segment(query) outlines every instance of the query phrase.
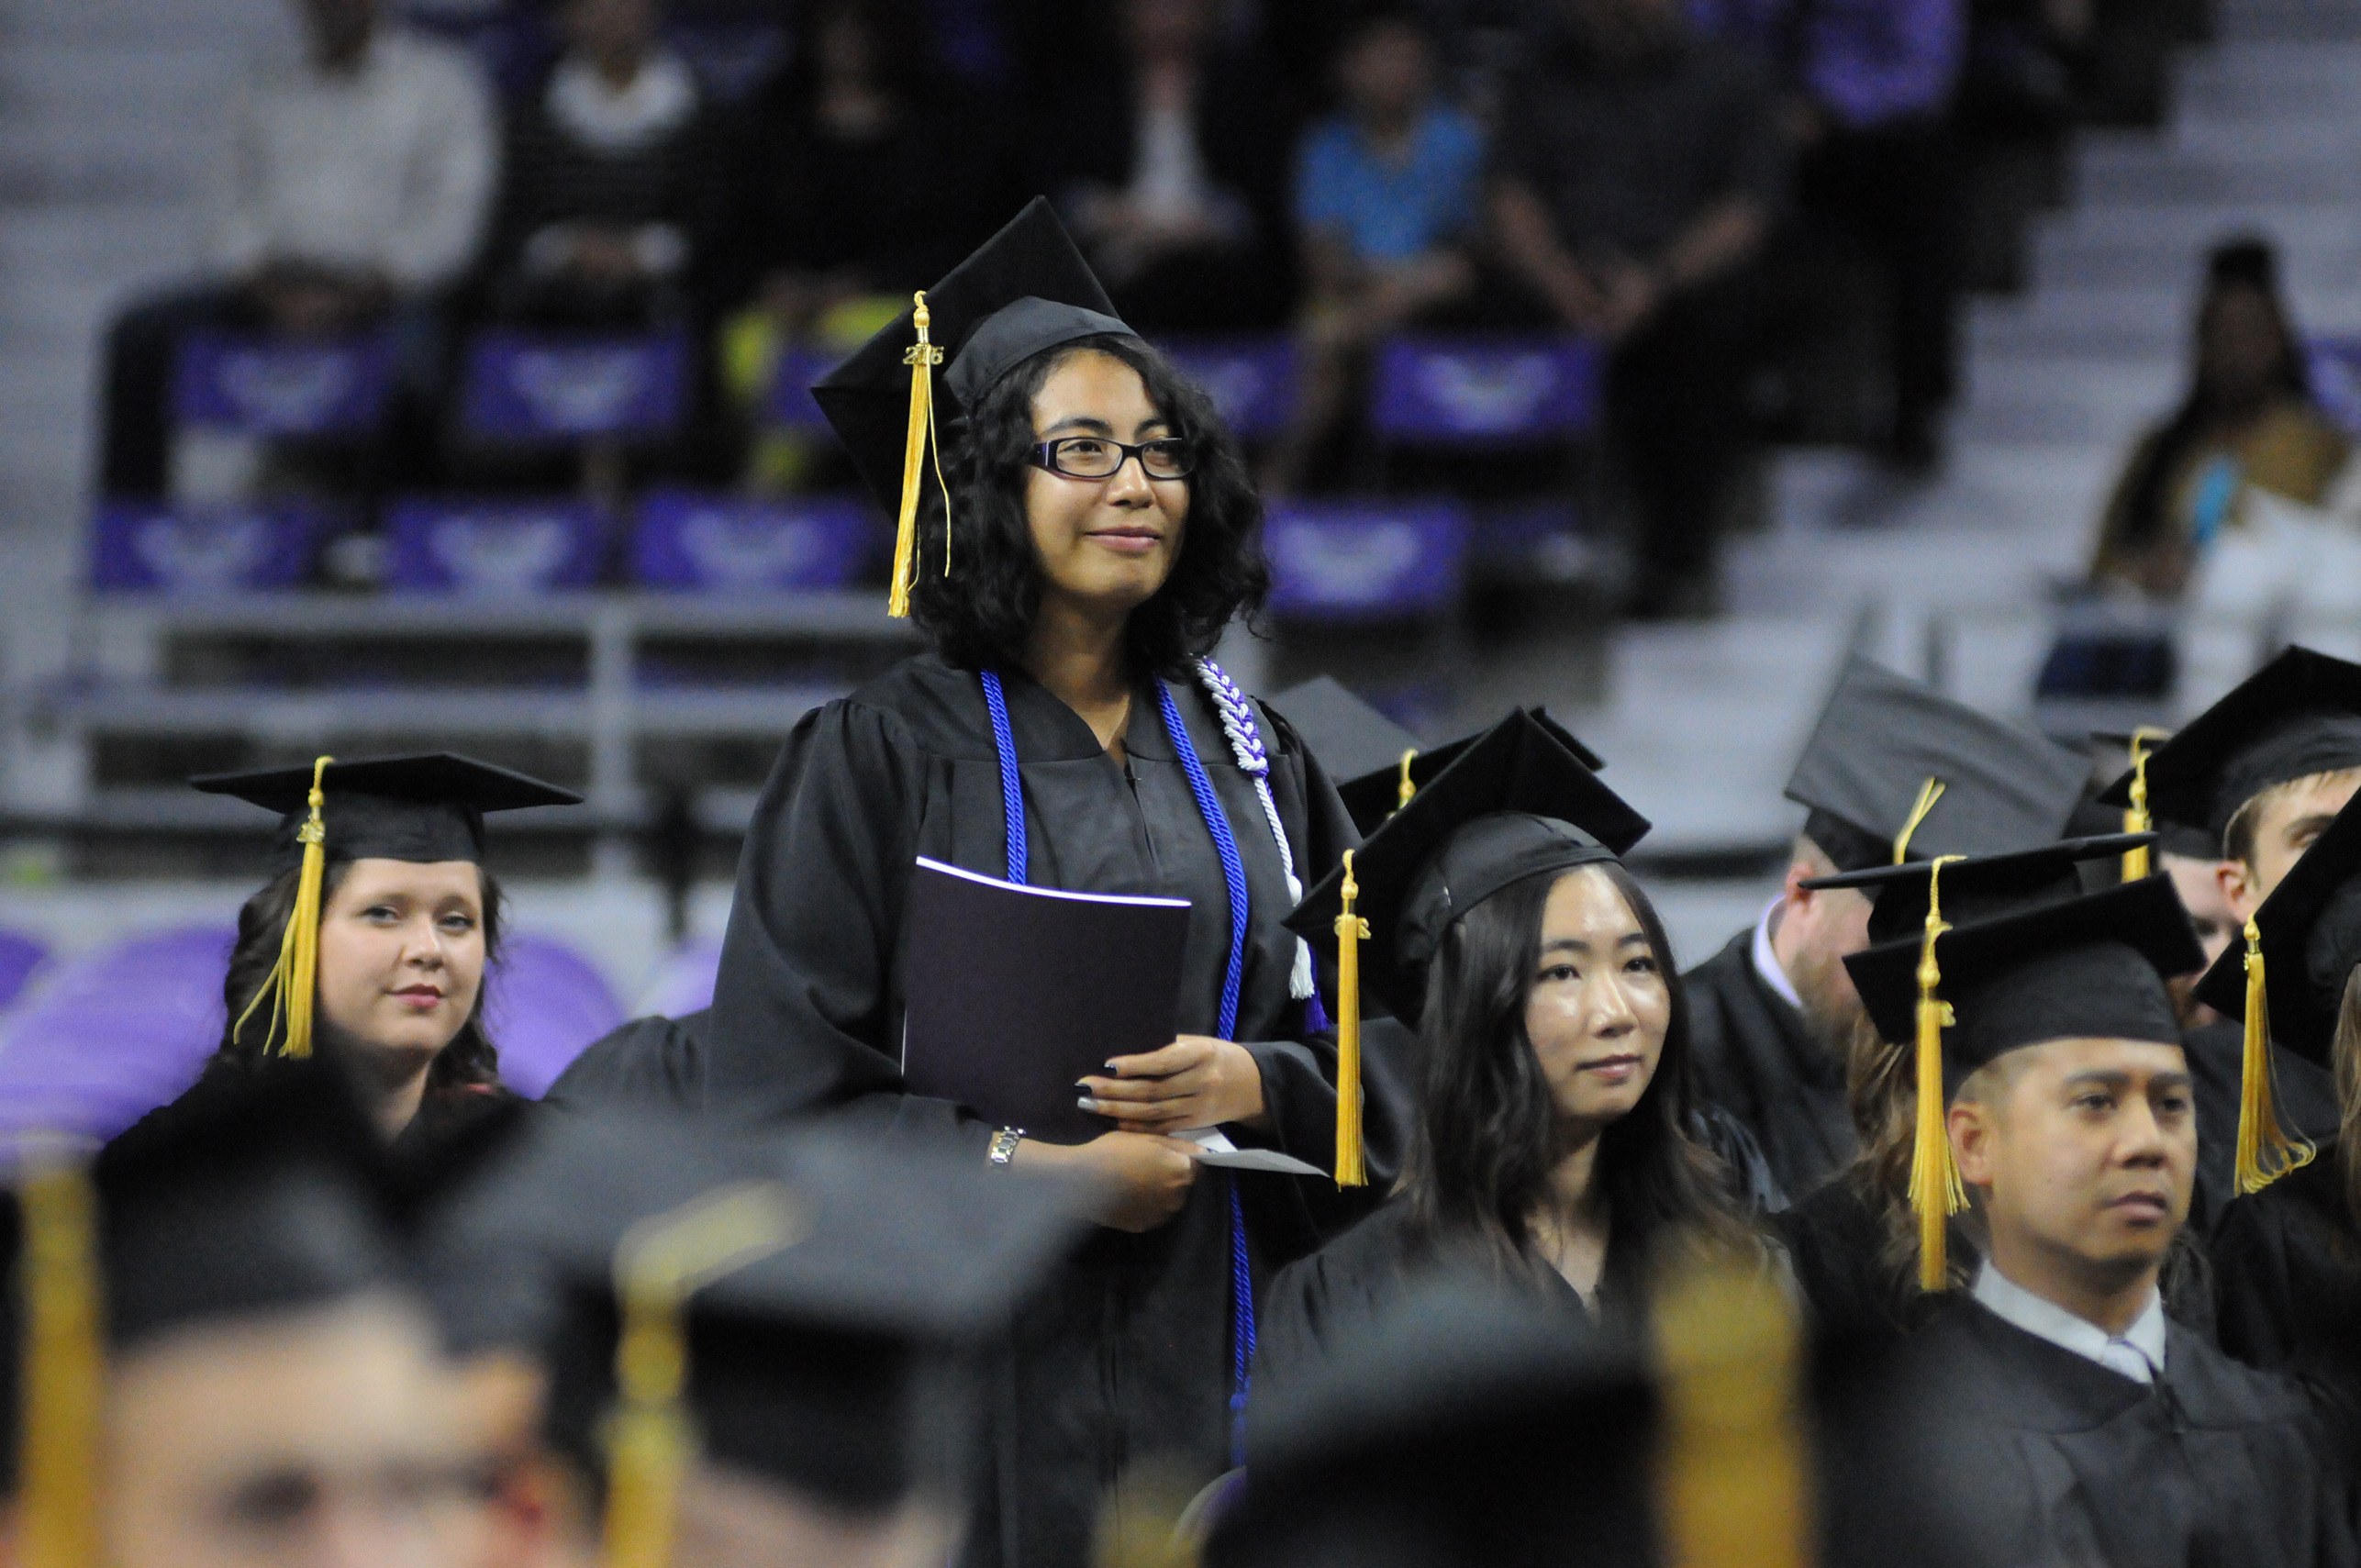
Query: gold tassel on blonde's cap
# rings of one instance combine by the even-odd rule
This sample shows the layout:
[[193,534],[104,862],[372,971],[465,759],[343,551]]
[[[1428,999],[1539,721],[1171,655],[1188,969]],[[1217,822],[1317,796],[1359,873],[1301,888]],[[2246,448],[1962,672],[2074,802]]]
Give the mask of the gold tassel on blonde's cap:
[[1941,778],[1930,776],[1924,780],[1915,802],[1892,843],[1892,865],[1901,865],[1907,862],[1909,846],[1912,837],[1944,793],[1947,785]]
[[[284,931],[278,960],[270,976],[249,1002],[231,1030],[236,1040],[265,996],[273,997],[273,1010],[263,1043],[266,1054],[273,1039],[280,1039],[277,1055],[304,1059],[311,1054],[319,930],[326,854],[324,772],[335,758],[324,755],[316,759],[308,798],[308,817],[297,832],[302,851],[295,899]],[[284,1019],[284,1038],[278,1033]]]
[[1368,922],[1353,912],[1359,892],[1353,867],[1353,851],[1345,851],[1342,859],[1342,911],[1333,924],[1338,942],[1337,1016],[1336,1019],[1338,1097],[1335,1181],[1340,1188],[1366,1184],[1363,1141],[1364,1116],[1361,1062],[1359,942],[1372,936]]
[[1966,1207],[1965,1189],[1953,1159],[1947,1130],[1947,1098],[1943,1084],[1943,1030],[1954,1021],[1951,1006],[1937,995],[1942,975],[1936,951],[1938,938],[1950,929],[1941,917],[1939,889],[1941,868],[1964,857],[1943,856],[1931,862],[1928,880],[1928,905],[1917,975],[1919,994],[1916,1008],[1916,1110],[1909,1197],[1919,1226],[1921,1290],[1930,1293],[1948,1289],[1947,1228],[1949,1218]]
[[2266,969],[2259,926],[2251,917],[2244,925],[2246,982],[2242,1060],[2240,1112],[2233,1166],[2235,1190],[2242,1195],[2255,1193],[2284,1174],[2309,1162],[2317,1151],[2310,1140],[2288,1136],[2277,1117],[2270,1054]]
[[100,1422],[105,1391],[104,1317],[98,1251],[96,1201],[84,1168],[52,1151],[29,1151],[17,1192],[24,1232],[19,1276],[23,1312],[17,1560],[26,1568],[102,1568],[97,1486],[101,1465]]
[[[939,484],[942,484],[932,382],[934,367],[944,361],[944,349],[930,342],[931,317],[923,290],[914,295],[913,321],[917,341],[906,351],[903,361],[911,367],[908,415],[888,614],[897,618],[909,615],[909,598],[918,571],[917,514],[930,448]],[[944,573],[950,573],[949,493],[945,484],[946,520]]]

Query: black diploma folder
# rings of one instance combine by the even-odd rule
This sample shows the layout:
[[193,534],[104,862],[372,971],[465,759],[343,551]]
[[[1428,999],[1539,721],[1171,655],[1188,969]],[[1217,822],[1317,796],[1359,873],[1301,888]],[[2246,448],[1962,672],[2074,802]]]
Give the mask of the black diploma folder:
[[908,966],[903,1072],[908,1092],[959,1102],[997,1125],[1019,1128],[1049,1142],[1081,1142],[1108,1130],[1111,1123],[1078,1109],[1077,1078],[1102,1073],[1108,1059],[1159,1050],[1175,1039],[1178,993],[1190,906],[1186,900],[1083,893],[1019,885],[919,857],[906,917]]

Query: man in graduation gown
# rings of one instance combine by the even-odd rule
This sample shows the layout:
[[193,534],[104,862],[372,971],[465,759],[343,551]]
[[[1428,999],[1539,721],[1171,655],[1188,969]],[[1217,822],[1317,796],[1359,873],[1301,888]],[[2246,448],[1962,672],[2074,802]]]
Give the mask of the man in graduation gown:
[[1855,1155],[1858,1142],[1847,1105],[1847,1053],[1860,1007],[1842,960],[1865,945],[1868,902],[1858,891],[1807,889],[1808,880],[1903,859],[1950,853],[1993,853],[2049,841],[2060,836],[2088,778],[2088,765],[2076,754],[2026,731],[1998,722],[1864,660],[1845,669],[1785,790],[1809,811],[1778,896],[1760,919],[1686,975],[1699,1079],[1706,1096],[1753,1132],[1787,1197],[1799,1203]]
[[[1970,1287],[1945,1299],[1910,1346],[1933,1380],[1930,1411],[1962,1472],[1976,1476],[2010,1562],[2252,1565],[2347,1564],[2355,1561],[2352,1480],[2329,1460],[2320,1427],[2295,1385],[2239,1365],[2165,1315],[2157,1278],[2190,1205],[2197,1142],[2190,1080],[2165,976],[2193,969],[2200,956],[2169,883],[2156,875],[2092,895],[2074,895],[2071,863],[2061,855],[2055,886],[2021,873],[1985,880],[1976,861],[1910,873],[1880,894],[1935,911],[1917,936],[1877,944],[1847,961],[1867,1010],[1886,1038],[1940,1051],[1941,1077],[1922,1080],[1920,1215],[1939,1225],[1952,1161],[1989,1240]],[[1921,1284],[1941,1292],[1951,1278],[1939,1247],[1929,1246]]]

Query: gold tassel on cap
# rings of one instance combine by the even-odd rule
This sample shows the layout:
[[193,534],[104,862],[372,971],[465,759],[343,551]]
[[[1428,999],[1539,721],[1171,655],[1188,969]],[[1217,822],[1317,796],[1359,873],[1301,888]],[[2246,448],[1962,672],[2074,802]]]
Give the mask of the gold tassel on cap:
[[918,340],[905,354],[903,361],[912,367],[908,419],[893,573],[889,593],[888,616],[904,618],[909,614],[909,597],[918,570],[917,513],[924,467],[930,446],[939,485],[943,484],[946,504],[945,576],[950,573],[949,492],[941,478],[939,439],[934,410],[931,383],[933,367],[944,361],[944,350],[930,342],[930,315],[923,291],[914,294],[913,322]]
[[99,1568],[102,1560],[97,1482],[100,1467],[100,1420],[105,1390],[104,1335],[95,1198],[84,1168],[44,1152],[28,1163],[18,1192],[23,1228],[21,1279],[23,1322],[18,1545],[24,1568]]
[[1907,862],[1909,844],[1915,832],[1944,793],[1947,784],[1940,778],[1930,776],[1924,782],[1915,803],[1893,841],[1891,864],[1899,865]]
[[2268,1043],[2268,1022],[2265,962],[2257,923],[2250,917],[2244,925],[2246,987],[2241,1081],[2241,1099],[2233,1172],[2236,1191],[2242,1195],[2254,1193],[2313,1159],[2316,1151],[2311,1141],[2287,1135],[2277,1115]]
[[1937,995],[1941,974],[1936,954],[1937,938],[1950,929],[1940,916],[1938,886],[1941,867],[1964,857],[1938,857],[1931,865],[1921,958],[1917,972],[1919,997],[1916,1006],[1916,1118],[1909,1195],[1920,1231],[1920,1284],[1922,1291],[1937,1292],[1948,1289],[1947,1228],[1949,1217],[1966,1207],[1966,1193],[1953,1158],[1947,1130],[1941,1030],[1955,1022],[1951,1006]]
[[[2147,807],[2148,789],[2145,771],[2149,760],[2148,744],[2169,738],[2169,731],[2144,726],[2134,731],[2130,740],[2130,762],[2133,776],[2129,791],[2130,804],[2123,817],[2123,830],[2128,833],[2144,833],[2152,830],[2153,823]],[[2125,851],[2122,859],[2121,878],[2125,884],[2139,881],[2150,874],[2152,868],[2150,846],[2145,845]]]
[[619,1401],[605,1432],[609,1471],[602,1558],[606,1568],[669,1568],[680,1487],[695,1457],[696,1439],[684,1405],[689,1370],[685,1314],[689,1295],[706,1284],[796,1243],[804,1232],[803,1219],[785,1189],[774,1182],[752,1182],[722,1188],[672,1212],[644,1220],[627,1232],[615,1259],[622,1320],[615,1363]]
[[1419,753],[1415,747],[1403,751],[1399,762],[1399,776],[1395,811],[1398,812],[1411,802],[1418,791],[1412,778],[1412,765]]
[[1654,1337],[1661,1359],[1665,1399],[1658,1493],[1668,1568],[1804,1568],[1816,1560],[1809,1451],[1802,1424],[1802,1350],[1796,1311],[1764,1269],[1732,1258],[1696,1258],[1662,1281],[1654,1294]]
[[1342,910],[1333,926],[1338,940],[1337,1019],[1338,1087],[1335,1180],[1340,1188],[1366,1184],[1363,1144],[1363,1099],[1361,1071],[1358,943],[1372,935],[1367,921],[1354,915],[1353,907],[1359,892],[1353,870],[1353,851],[1346,851],[1342,859]]
[[303,847],[296,896],[285,927],[276,966],[232,1027],[232,1039],[236,1039],[265,996],[273,997],[270,1026],[263,1041],[266,1054],[284,1018],[285,1031],[277,1054],[300,1059],[310,1056],[325,857],[323,772],[335,759],[325,755],[316,758],[314,776],[307,800],[309,817],[296,835]]

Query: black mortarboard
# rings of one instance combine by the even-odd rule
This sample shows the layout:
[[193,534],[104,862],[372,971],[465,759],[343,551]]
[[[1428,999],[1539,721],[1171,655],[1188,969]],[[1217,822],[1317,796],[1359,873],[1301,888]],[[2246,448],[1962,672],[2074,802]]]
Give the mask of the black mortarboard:
[[[444,751],[329,762],[320,775],[327,853],[336,861],[375,858],[422,863],[484,860],[484,813],[530,807],[580,804],[582,795],[505,768]],[[234,796],[282,816],[271,851],[273,876],[299,864],[315,767],[302,766],[239,773],[206,775],[189,781],[200,792]]]
[[[1407,781],[1412,794],[1423,788],[1444,771],[1482,735],[1465,736],[1415,753],[1410,759],[1406,781],[1399,753],[1388,763],[1356,775],[1340,774],[1339,793],[1359,830],[1366,837],[1398,809],[1405,799],[1402,784]],[[1545,708],[1536,706],[1522,710],[1533,722],[1586,767],[1596,772],[1607,765],[1595,752],[1547,713]]]
[[[2301,647],[2290,647],[2178,730],[2145,762],[2149,810],[2157,820],[2202,827],[2218,845],[2232,818],[2245,803],[2270,787],[2318,773],[2361,766],[2361,666]],[[2109,805],[2129,806],[2133,774],[2128,771],[2099,798]]]
[[[1061,344],[1100,334],[1131,335],[1046,199],[1038,197],[926,294],[930,341],[945,355],[939,392],[952,395],[951,417],[963,417],[1003,375],[1035,354]],[[912,375],[908,354],[918,339],[914,305],[812,387],[812,395],[846,447],[863,481],[885,506],[900,505],[909,433]]]
[[1575,1561],[1607,1565],[1656,1562],[1650,1471],[1657,1404],[1644,1363],[1622,1342],[1572,1314],[1464,1281],[1414,1280],[1374,1317],[1341,1329],[1330,1352],[1287,1385],[1259,1390],[1250,1411],[1244,1490],[1219,1520],[1205,1558],[1209,1568],[1346,1563],[1407,1568]]
[[[2305,851],[2253,916],[2268,978],[2266,990],[2268,1037],[2279,1045],[2328,1066],[2347,979],[2361,962],[2361,796],[2355,797]],[[2240,1018],[2249,985],[2245,946],[2234,943],[2222,953],[2196,988],[2196,996],[2228,1018]]]
[[[1651,825],[1616,795],[1531,712],[1520,709],[1461,748],[1406,806],[1383,822],[1353,858],[1352,877],[1357,887],[1357,910],[1373,928],[1364,951],[1368,984],[1401,1018],[1415,1022],[1423,995],[1427,967],[1449,924],[1511,883],[1540,873],[1616,859],[1643,837]],[[1345,872],[1340,867],[1309,891],[1287,922],[1297,933],[1316,940],[1331,932],[1342,906]]]
[[[1390,772],[1397,775],[1404,756],[1419,754],[1421,745],[1415,736],[1331,677],[1324,675],[1291,687],[1268,699],[1268,706],[1289,723],[1331,779],[1340,783]],[[1386,809],[1392,809],[1393,800],[1389,795]]]
[[[2155,835],[2112,833],[2062,840],[2010,853],[1977,857],[1945,865],[1939,888],[1943,917],[1955,925],[2020,912],[2037,905],[2063,902],[2087,890],[2079,873],[2085,865],[2153,844]],[[1931,886],[1930,862],[1914,861],[1806,880],[1801,885],[1810,891],[1846,886],[1865,892],[1874,900],[1866,931],[1870,946],[1921,934]]]
[[629,1240],[686,1233],[728,1204],[750,1200],[772,1233],[688,1294],[682,1315],[690,1365],[685,1396],[707,1452],[721,1462],[842,1507],[870,1510],[897,1499],[924,1470],[935,1357],[991,1335],[1083,1228],[1075,1192],[989,1166],[962,1151],[918,1147],[822,1129],[757,1139],[642,1108],[629,1118],[557,1118],[540,1127],[474,1201],[451,1212],[458,1250],[473,1253],[502,1239],[545,1260],[559,1326],[551,1346],[549,1423],[553,1442],[600,1472],[605,1462],[595,1437],[617,1396],[618,1284],[632,1277]]
[[[1784,791],[1787,796],[1809,809],[1804,831],[1843,872],[1891,862],[1906,828],[1909,857],[1992,854],[2047,842],[2065,831],[2090,771],[2079,754],[2025,729],[1994,719],[1864,659],[1847,663]],[[1921,806],[1936,784],[1942,787],[1931,805]]]

